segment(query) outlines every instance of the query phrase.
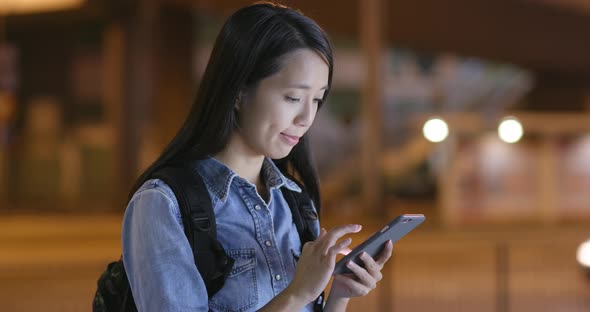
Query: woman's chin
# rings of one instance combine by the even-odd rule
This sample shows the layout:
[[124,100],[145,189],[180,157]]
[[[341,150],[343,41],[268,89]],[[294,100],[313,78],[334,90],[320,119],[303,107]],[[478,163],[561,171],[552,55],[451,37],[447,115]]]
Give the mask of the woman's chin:
[[265,156],[269,157],[269,158],[278,160],[284,158],[288,156],[292,150],[292,147],[288,148],[283,148],[272,151]]

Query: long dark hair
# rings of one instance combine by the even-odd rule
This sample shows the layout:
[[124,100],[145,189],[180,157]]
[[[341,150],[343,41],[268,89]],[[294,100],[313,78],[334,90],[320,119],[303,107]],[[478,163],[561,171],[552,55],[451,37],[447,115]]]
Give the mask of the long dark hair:
[[[245,7],[237,11],[228,18],[216,39],[212,52],[190,112],[182,127],[155,162],[145,170],[135,183],[129,195],[129,199],[151,175],[156,170],[174,161],[185,161],[193,159],[201,159],[219,152],[226,146],[237,125],[236,113],[234,107],[239,94],[256,87],[259,81],[276,73],[281,69],[281,58],[296,49],[307,48],[314,50],[324,58],[329,67],[328,88],[324,94],[325,99],[331,86],[333,66],[332,49],[326,34],[314,21],[297,11],[282,5],[264,2]],[[320,205],[319,181],[316,169],[310,154],[309,140],[306,133],[286,158],[273,161],[283,173],[293,178],[305,188],[319,211]]]

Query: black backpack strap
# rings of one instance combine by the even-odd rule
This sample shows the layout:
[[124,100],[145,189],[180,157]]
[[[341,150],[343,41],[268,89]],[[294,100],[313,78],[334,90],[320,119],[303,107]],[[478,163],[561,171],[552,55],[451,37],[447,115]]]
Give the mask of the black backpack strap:
[[317,237],[317,233],[312,231],[312,224],[318,220],[319,220],[319,216],[313,208],[311,199],[307,193],[303,189],[301,193],[292,191],[282,186],[281,190],[285,199],[287,202],[292,213],[293,219],[300,237],[302,245],[309,241],[314,241]]
[[223,248],[217,239],[215,216],[207,189],[200,175],[187,166],[180,165],[164,167],[156,171],[151,177],[163,180],[172,190],[178,202],[186,236],[192,249],[195,263],[205,283],[209,298],[219,291],[223,285],[232,268],[234,260],[226,254]]
[[[309,241],[313,241],[317,239],[317,234],[313,230],[313,223],[319,221],[319,214],[314,209],[311,198],[303,188],[301,192],[292,191],[282,186],[281,190],[285,199],[287,202],[292,214],[294,223],[295,223],[302,245]],[[314,301],[314,312],[319,312],[323,311],[325,292],[322,292],[318,298]]]

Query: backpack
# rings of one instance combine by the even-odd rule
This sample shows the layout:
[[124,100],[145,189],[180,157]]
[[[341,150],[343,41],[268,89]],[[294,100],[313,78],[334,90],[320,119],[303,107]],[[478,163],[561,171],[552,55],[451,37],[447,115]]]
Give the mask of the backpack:
[[[182,218],[185,233],[193,252],[195,264],[205,283],[209,299],[222,288],[233,266],[234,260],[226,254],[223,248],[217,239],[215,217],[208,192],[201,177],[186,166],[178,165],[164,167],[153,173],[151,177],[164,181],[172,190],[178,202]],[[97,289],[93,302],[93,312],[133,312],[137,311],[122,259],[110,263],[97,282]],[[302,244],[317,239],[316,234],[311,229],[311,225],[318,219],[318,215],[311,204],[311,200],[304,190],[300,193],[281,188],[282,193],[290,208]],[[323,303],[324,295],[323,291],[314,304],[314,311],[323,311]]]

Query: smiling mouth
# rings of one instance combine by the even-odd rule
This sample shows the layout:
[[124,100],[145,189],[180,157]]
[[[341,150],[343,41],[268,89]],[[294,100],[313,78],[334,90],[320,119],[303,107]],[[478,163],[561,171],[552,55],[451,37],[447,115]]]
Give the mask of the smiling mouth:
[[288,144],[293,146],[297,144],[299,141],[299,137],[295,136],[288,135],[283,133],[281,133],[281,138]]

